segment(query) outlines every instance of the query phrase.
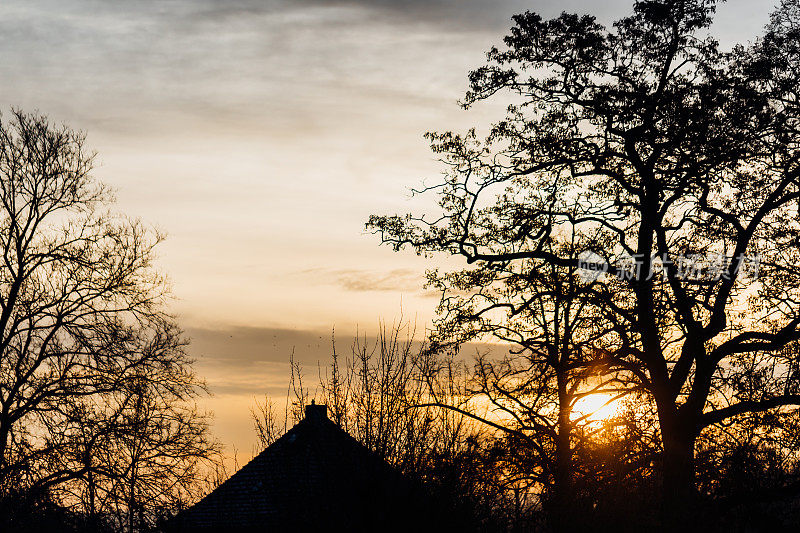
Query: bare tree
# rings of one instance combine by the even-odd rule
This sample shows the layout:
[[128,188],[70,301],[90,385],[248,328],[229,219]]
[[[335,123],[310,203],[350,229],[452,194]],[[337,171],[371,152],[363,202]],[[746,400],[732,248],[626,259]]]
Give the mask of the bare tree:
[[[506,90],[519,101],[482,142],[475,134],[431,134],[434,148],[450,166],[445,181],[436,187],[443,212],[432,221],[410,216],[374,216],[367,225],[398,249],[410,244],[419,253],[442,252],[461,256],[480,273],[527,260],[540,267],[577,265],[575,258],[552,252],[546,244],[564,234],[603,235],[586,246],[608,273],[608,289],[595,295],[616,326],[604,348],[606,360],[650,393],[656,404],[662,441],[664,518],[677,522],[695,503],[694,456],[697,438],[703,431],[746,413],[772,411],[800,404],[793,387],[767,387],[737,395],[726,369],[745,353],[759,356],[768,382],[782,382],[781,348],[800,338],[797,201],[800,196],[800,156],[798,148],[798,2],[783,1],[764,37],[750,46],[723,52],[706,34],[717,2],[704,0],[635,1],[633,13],[606,29],[592,17],[566,14],[548,21],[533,13],[519,14],[503,49],[491,49],[487,65],[471,73],[466,107]],[[755,277],[753,263],[762,267]]]
[[[303,371],[295,361],[291,363],[292,381],[287,392],[287,403],[294,409],[311,398],[328,406],[329,417],[357,440],[408,476],[429,482],[430,486],[447,494],[443,501],[459,506],[460,516],[472,514],[490,524],[503,520],[510,521],[514,514],[506,511],[512,506],[507,488],[501,481],[503,471],[500,463],[507,458],[491,432],[467,415],[469,397],[466,388],[469,371],[462,361],[430,352],[425,342],[415,339],[414,327],[401,321],[390,325],[381,323],[377,336],[372,340],[366,335],[356,335],[347,356],[341,356],[332,337],[332,355],[329,364],[320,366],[315,395],[299,381]],[[275,413],[270,399],[254,408],[257,435],[268,435],[270,431],[258,429],[274,427]],[[434,399],[439,403],[459,408],[449,409],[432,403]],[[259,439],[264,446],[271,439]],[[295,415],[288,413],[291,421]]]
[[179,485],[185,492],[198,462],[214,454],[206,417],[193,408],[193,401],[205,388],[193,372],[180,331],[165,308],[169,294],[165,278],[153,268],[154,249],[163,238],[140,223],[107,210],[113,195],[91,176],[93,155],[84,149],[84,135],[50,122],[44,116],[13,110],[9,120],[0,121],[0,421],[0,495],[21,487],[32,493],[48,492],[65,497],[64,504],[84,490],[86,505],[91,515],[121,506],[126,509],[128,529],[138,529],[141,520],[132,516],[168,493],[174,496]]
[[[263,403],[257,402],[255,406],[251,408],[251,416],[258,441],[258,445],[262,449],[269,447],[273,442],[279,438],[282,434],[278,416],[273,403],[269,396],[265,396]],[[283,428],[284,433],[286,428]]]
[[[575,462],[575,451],[611,422],[593,420],[599,406],[580,413],[581,400],[589,397],[600,398],[609,405],[636,389],[636,385],[620,378],[604,356],[605,350],[596,349],[613,332],[614,324],[606,319],[596,295],[603,287],[598,273],[586,272],[573,265],[541,265],[529,260],[509,263],[485,270],[469,269],[445,273],[429,273],[430,284],[443,292],[432,337],[435,350],[452,350],[466,342],[478,340],[499,341],[506,350],[505,356],[479,355],[470,382],[470,393],[490,407],[491,420],[469,412],[470,417],[500,429],[527,451],[519,456],[527,458],[514,464],[515,474],[521,483],[526,481],[530,494],[544,501],[551,526],[557,531],[575,529],[574,520],[588,516],[586,510],[575,512],[578,501],[575,484],[579,469]],[[543,246],[551,253],[576,259],[582,235],[566,235]]]

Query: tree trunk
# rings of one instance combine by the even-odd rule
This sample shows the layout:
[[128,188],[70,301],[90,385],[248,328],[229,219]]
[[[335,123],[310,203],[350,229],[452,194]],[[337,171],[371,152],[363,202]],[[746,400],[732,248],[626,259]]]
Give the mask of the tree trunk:
[[135,495],[136,481],[136,477],[135,466],[132,471],[130,482],[130,490],[128,506],[128,511],[129,533],[135,533],[135,508],[136,504]]
[[664,445],[662,471],[663,478],[662,509],[662,520],[667,531],[674,531],[676,527],[685,526],[695,512],[696,505],[694,459],[695,432],[687,424],[678,422],[662,425],[662,436]]
[[89,529],[92,533],[98,531],[97,515],[96,510],[96,487],[93,469],[90,462],[88,465],[88,479],[89,501]]
[[554,484],[553,489],[553,497],[551,513],[551,528],[556,533],[572,531],[572,527],[574,515],[574,494],[572,464],[573,451],[571,445],[571,434],[572,430],[571,417],[572,402],[567,390],[567,379],[560,370],[557,375],[557,381],[559,404],[559,411],[556,440]]

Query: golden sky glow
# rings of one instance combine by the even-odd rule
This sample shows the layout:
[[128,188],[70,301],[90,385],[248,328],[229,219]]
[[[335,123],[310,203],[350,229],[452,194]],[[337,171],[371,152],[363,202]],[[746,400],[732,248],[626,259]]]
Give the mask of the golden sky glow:
[[[33,2],[19,0],[0,2],[0,110],[15,106],[39,111],[88,133],[88,142],[99,154],[96,175],[117,189],[118,208],[169,233],[160,251],[161,265],[173,280],[176,312],[194,341],[193,351],[216,396],[207,404],[217,412],[219,437],[248,454],[254,439],[248,417],[255,393],[283,394],[290,348],[311,367],[328,353],[330,329],[335,326],[345,348],[357,326],[370,332],[381,316],[390,320],[401,312],[423,323],[431,317],[437,299],[421,292],[425,267],[444,266],[377,246],[377,238],[364,234],[363,225],[369,214],[432,210],[429,200],[409,199],[409,188],[437,180],[440,170],[421,135],[428,129],[463,129],[499,118],[502,106],[484,105],[465,113],[455,104],[465,91],[467,70],[481,64],[485,49],[500,42],[512,14],[529,8],[552,17],[562,10],[591,11],[604,23],[628,12],[630,0],[580,1],[350,1],[208,0],[112,2],[67,1]],[[772,1],[732,0],[720,6],[716,34],[731,42],[754,37],[766,21]]]

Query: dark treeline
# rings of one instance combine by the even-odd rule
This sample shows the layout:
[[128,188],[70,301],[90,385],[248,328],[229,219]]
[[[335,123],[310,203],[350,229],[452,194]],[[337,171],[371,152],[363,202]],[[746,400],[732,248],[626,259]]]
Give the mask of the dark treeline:
[[[511,349],[505,358],[444,354],[413,338],[413,329],[406,325],[382,326],[376,340],[356,336],[345,356],[333,345],[331,360],[316,369],[304,369],[292,361],[292,375],[286,399],[267,398],[252,409],[254,425],[262,450],[283,434],[286,425],[302,420],[301,408],[312,400],[328,405],[330,418],[369,448],[410,477],[421,480],[459,516],[468,516],[474,530],[487,532],[614,531],[672,530],[662,519],[663,453],[655,408],[645,395],[630,392],[614,401],[614,409],[595,417],[602,403],[559,417],[558,386],[541,386],[544,379],[529,355]],[[800,478],[798,418],[796,412],[739,418],[729,424],[703,433],[697,447],[695,479],[701,510],[681,531],[790,531],[800,518],[800,503],[792,484]],[[558,433],[569,432],[569,471],[560,471]],[[601,390],[600,383],[586,377],[578,397]]]

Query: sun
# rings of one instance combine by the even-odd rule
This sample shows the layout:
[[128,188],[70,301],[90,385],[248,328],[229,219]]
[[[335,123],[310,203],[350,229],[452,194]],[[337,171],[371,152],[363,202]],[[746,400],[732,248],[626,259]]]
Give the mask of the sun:
[[615,400],[613,395],[604,393],[598,393],[585,396],[574,403],[572,411],[574,419],[585,417],[585,420],[592,422],[603,421],[614,417],[619,414],[620,407],[617,400]]

